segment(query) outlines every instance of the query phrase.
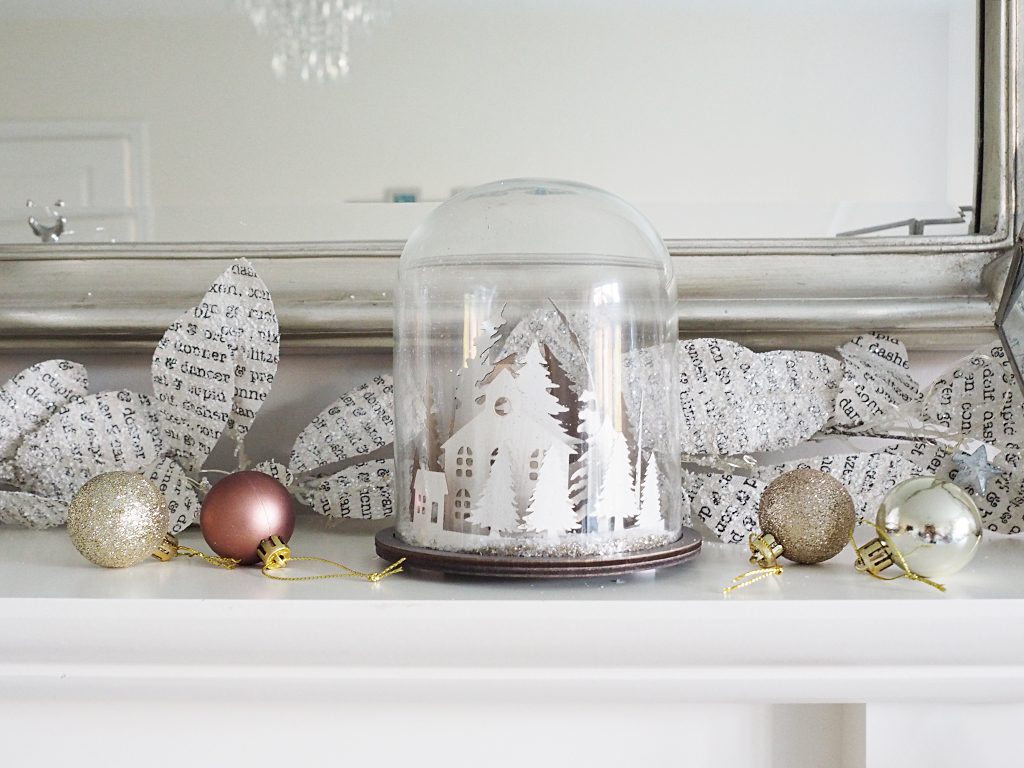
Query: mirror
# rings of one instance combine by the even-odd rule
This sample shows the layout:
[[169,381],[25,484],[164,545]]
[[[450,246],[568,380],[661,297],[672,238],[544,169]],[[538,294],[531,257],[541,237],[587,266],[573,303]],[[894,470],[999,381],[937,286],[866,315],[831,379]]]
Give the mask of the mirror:
[[[0,48],[11,63],[0,76],[0,242],[9,243],[199,242],[284,242],[405,239],[430,210],[457,190],[498,178],[544,176],[585,181],[620,194],[646,212],[665,238],[776,238],[969,233],[977,163],[978,10],[973,0],[791,0],[687,0],[633,4],[603,0],[494,0],[477,4],[444,0],[392,0],[369,24],[353,19],[347,75],[301,78],[297,67],[271,62],[288,45],[301,52],[304,36],[271,23],[274,7],[307,5],[283,0],[84,0],[6,0],[0,7]],[[328,0],[322,7],[357,4]]]
[[997,316],[996,325],[1004,348],[1008,354],[1016,374],[1018,384],[1024,394],[1024,262],[1024,249],[1020,243],[1024,243],[1024,234],[1023,232],[1011,263],[999,310]]

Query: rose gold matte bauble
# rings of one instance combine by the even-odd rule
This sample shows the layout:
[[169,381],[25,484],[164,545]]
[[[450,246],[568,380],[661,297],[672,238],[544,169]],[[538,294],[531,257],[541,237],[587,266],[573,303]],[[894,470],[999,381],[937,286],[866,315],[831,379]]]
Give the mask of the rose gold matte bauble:
[[275,534],[286,542],[294,532],[295,514],[290,494],[282,484],[268,475],[254,471],[242,471],[227,476],[215,484],[202,503],[200,521],[202,533],[207,543],[218,555],[237,559],[244,565],[255,564],[259,559],[257,548],[263,540]]

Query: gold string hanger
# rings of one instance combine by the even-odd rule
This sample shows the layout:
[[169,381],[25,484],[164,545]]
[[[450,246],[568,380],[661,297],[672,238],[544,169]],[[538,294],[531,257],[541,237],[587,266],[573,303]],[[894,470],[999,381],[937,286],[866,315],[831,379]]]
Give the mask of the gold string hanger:
[[[389,576],[402,572],[401,564],[405,561],[404,557],[381,571],[368,573],[358,571],[340,563],[324,558],[312,556],[293,556],[289,547],[279,536],[274,535],[261,542],[257,550],[260,558],[263,563],[262,574],[271,579],[286,581],[304,581],[337,578],[354,578],[376,583]],[[317,562],[335,567],[342,572],[300,576],[287,576],[277,573],[285,568],[288,563],[297,561]]]
[[167,562],[180,556],[185,557],[197,557],[210,564],[225,569],[234,569],[241,563],[237,559],[207,554],[186,545],[181,545],[174,534],[166,533],[163,540],[157,550],[151,555],[162,562]]
[[748,543],[751,553],[749,562],[757,567],[733,578],[736,583],[723,588],[723,594],[727,595],[734,591],[758,582],[770,576],[782,576],[783,568],[778,562],[778,557],[783,553],[783,548],[770,533],[760,535],[751,533],[748,539]]

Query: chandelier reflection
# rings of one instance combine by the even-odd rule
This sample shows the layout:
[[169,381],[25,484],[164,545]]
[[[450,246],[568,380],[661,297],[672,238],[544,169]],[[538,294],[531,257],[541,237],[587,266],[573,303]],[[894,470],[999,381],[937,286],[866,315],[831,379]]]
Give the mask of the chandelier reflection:
[[242,5],[258,32],[272,39],[274,50],[270,65],[280,80],[295,72],[304,81],[324,82],[346,76],[350,69],[350,49],[353,36],[367,31],[372,24],[386,19],[390,11],[389,0],[242,0]]

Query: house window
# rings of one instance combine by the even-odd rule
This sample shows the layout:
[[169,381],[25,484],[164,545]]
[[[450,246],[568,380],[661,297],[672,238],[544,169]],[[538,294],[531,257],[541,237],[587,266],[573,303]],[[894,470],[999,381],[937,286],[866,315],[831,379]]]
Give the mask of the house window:
[[434,501],[431,506],[430,522],[436,524],[438,521],[438,516],[439,506],[438,502]]
[[535,483],[538,479],[538,472],[542,457],[542,453],[540,449],[536,449],[531,455],[529,465],[530,470],[529,475],[529,479]]
[[466,489],[460,489],[456,494],[454,503],[455,517],[458,520],[464,520],[470,515],[471,503],[471,497],[470,492]]
[[499,449],[495,448],[492,452],[490,458],[490,466],[493,467],[496,461],[498,455]]
[[472,477],[473,473],[471,467],[473,466],[472,449],[467,446],[461,446],[458,450],[456,462],[457,468],[455,473],[457,477],[462,477],[464,473],[463,467],[465,467],[465,477]]

